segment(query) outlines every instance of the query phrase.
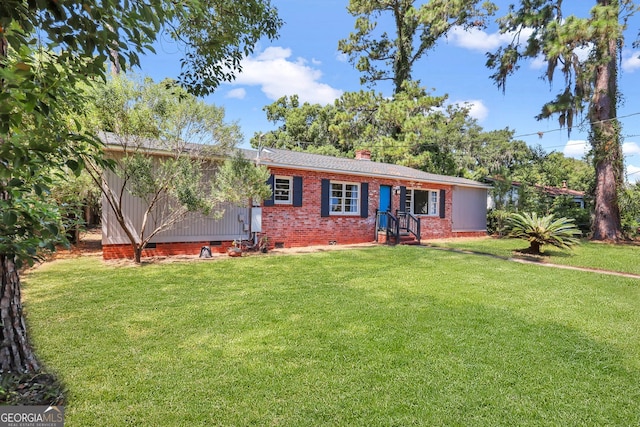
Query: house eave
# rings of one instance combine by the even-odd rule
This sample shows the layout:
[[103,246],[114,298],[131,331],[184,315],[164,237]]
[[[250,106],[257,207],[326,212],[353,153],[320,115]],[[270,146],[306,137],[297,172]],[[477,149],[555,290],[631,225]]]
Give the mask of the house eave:
[[319,172],[340,174],[363,177],[372,177],[403,181],[407,181],[425,183],[431,183],[471,188],[490,189],[491,186],[480,183],[464,183],[456,182],[445,179],[431,178],[427,179],[390,174],[363,172],[331,168],[314,167],[286,164],[263,160],[256,163],[264,166],[278,168],[293,170],[301,170],[313,172]]
[[[105,144],[104,147],[106,152],[114,153],[139,152],[160,157],[172,157],[176,155],[176,153],[170,150],[166,150],[144,147],[138,147],[134,149],[129,149],[117,144]],[[191,150],[184,150],[182,153],[190,158],[199,159],[204,159],[218,161],[222,161],[227,159],[230,157],[217,154],[204,153],[195,153]]]

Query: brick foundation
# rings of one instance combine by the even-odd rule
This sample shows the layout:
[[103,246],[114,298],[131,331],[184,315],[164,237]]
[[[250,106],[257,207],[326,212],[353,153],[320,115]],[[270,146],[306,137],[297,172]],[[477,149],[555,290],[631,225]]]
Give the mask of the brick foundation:
[[459,238],[470,237],[468,238],[475,237],[487,237],[488,235],[486,231],[461,231],[459,232],[452,232],[452,236],[451,237]]
[[[143,250],[142,257],[186,255],[193,255],[198,256],[202,247],[207,246],[211,249],[212,253],[225,253],[227,249],[232,243],[231,241],[225,242],[218,246],[212,246],[208,240],[201,242],[184,242],[162,243],[157,243],[155,248],[148,248]],[[134,259],[134,251],[130,244],[122,244],[104,245],[102,247],[103,255],[103,259],[107,260],[129,258]]]

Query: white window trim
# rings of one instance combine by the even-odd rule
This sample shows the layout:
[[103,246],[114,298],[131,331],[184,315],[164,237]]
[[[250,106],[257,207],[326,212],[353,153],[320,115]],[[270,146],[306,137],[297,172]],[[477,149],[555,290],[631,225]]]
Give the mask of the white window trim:
[[[406,188],[406,196],[409,201],[409,212],[413,215],[423,217],[440,217],[440,190],[431,189],[415,188]],[[414,213],[414,202],[415,198],[414,195],[414,191],[429,192],[429,198],[433,192],[436,194],[436,198],[435,213],[422,213],[418,214]]]
[[[360,207],[362,195],[361,190],[362,192],[360,183],[343,181],[330,181],[329,186],[329,216],[360,216]],[[346,185],[352,185],[357,187],[358,195],[356,199],[356,211],[352,212],[344,212],[344,208],[346,199],[345,192],[346,194]],[[341,204],[343,211],[339,212],[333,211],[332,206],[333,206],[332,202],[333,196],[332,198],[333,185],[336,184],[342,185],[343,196],[342,197],[342,204]]]
[[[287,176],[274,176],[274,195],[273,199],[275,204],[282,205],[291,205],[293,202],[293,177]],[[277,184],[277,180],[285,180],[289,182],[288,199],[286,200],[279,200],[276,198]]]

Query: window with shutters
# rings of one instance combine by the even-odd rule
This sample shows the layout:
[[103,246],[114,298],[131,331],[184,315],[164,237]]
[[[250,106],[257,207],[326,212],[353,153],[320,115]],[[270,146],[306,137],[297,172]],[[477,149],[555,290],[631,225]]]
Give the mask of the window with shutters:
[[406,192],[406,210],[414,215],[418,215],[439,216],[439,190],[429,190],[407,189]]
[[330,186],[329,209],[330,215],[358,215],[360,208],[360,184],[344,182],[337,182],[331,181]]

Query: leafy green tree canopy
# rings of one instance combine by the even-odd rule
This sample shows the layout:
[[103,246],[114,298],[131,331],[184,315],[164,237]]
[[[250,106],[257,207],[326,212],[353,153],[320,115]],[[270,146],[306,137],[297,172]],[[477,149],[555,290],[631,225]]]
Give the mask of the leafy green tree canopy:
[[[194,94],[203,95],[210,93],[221,81],[231,80],[240,69],[240,60],[252,52],[257,41],[262,37],[275,38],[282,22],[268,0],[253,0],[231,3],[221,0],[189,0],[177,2],[165,0],[153,0],[146,2],[93,1],[75,2],[47,0],[5,0],[0,7],[0,22],[4,35],[4,43],[19,53],[25,47],[32,47],[57,53],[57,62],[71,69],[78,79],[87,76],[104,76],[106,60],[114,61],[123,70],[139,64],[139,56],[146,52],[153,52],[152,44],[160,32],[165,32],[183,47],[181,82]],[[41,36],[34,38],[36,32]]]
[[506,130],[485,132],[470,115],[468,106],[446,105],[447,96],[432,96],[415,82],[405,82],[402,91],[389,98],[372,91],[345,92],[333,105],[324,106],[300,103],[297,96],[284,97],[265,107],[268,119],[279,126],[275,131],[255,135],[251,142],[254,147],[267,146],[353,157],[356,149],[369,149],[374,160],[401,164],[427,171],[476,178],[499,172],[522,162],[529,154],[525,143],[511,141],[514,131]]
[[[486,0],[480,5],[478,0],[433,0],[426,2],[419,2],[415,0],[350,0],[347,10],[356,17],[355,30],[348,38],[339,41],[338,49],[348,55],[350,60],[363,75],[361,79],[362,84],[374,84],[380,81],[392,81],[395,93],[401,92],[404,82],[414,79],[411,72],[416,62],[435,46],[436,42],[455,26],[472,27],[482,27],[486,24],[485,19],[496,11],[496,5]],[[384,22],[385,18],[389,19],[391,25],[396,32],[392,35],[378,28],[379,22]]]

